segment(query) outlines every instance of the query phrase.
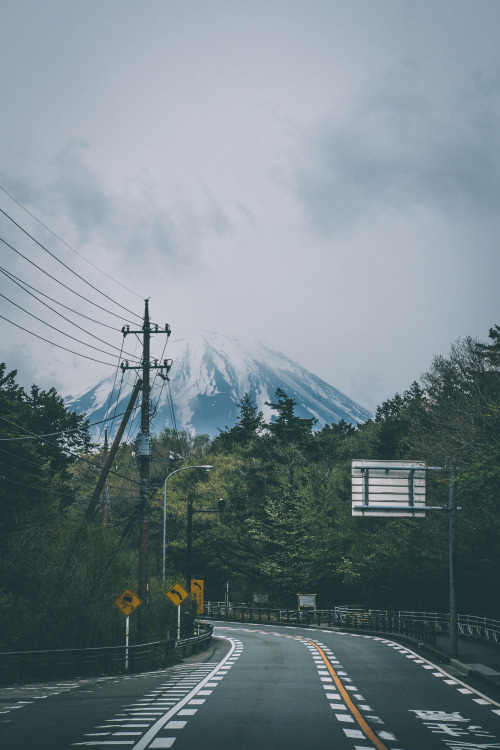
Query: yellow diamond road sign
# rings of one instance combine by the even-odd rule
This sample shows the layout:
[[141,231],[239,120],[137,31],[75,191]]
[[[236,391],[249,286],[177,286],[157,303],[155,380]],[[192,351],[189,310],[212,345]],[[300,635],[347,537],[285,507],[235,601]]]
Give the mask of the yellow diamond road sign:
[[131,589],[126,589],[115,601],[116,606],[128,617],[142,602],[137,596]]
[[188,594],[183,588],[180,584],[175,584],[167,593],[166,591],[166,595],[177,607],[183,601],[187,598]]

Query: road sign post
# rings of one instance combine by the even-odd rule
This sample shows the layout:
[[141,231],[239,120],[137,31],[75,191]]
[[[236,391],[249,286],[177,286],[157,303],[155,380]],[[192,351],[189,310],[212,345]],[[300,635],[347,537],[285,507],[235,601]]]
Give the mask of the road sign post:
[[130,618],[127,614],[126,619],[126,624],[125,647],[125,669],[126,673],[128,671],[129,663],[129,624]]
[[128,671],[129,663],[129,625],[130,615],[143,603],[131,589],[126,589],[115,601],[115,604],[126,617],[125,631],[125,671]]
[[181,639],[180,638],[180,625],[181,603],[188,597],[188,593],[185,591],[181,585],[177,583],[165,594],[172,602],[177,608],[177,640]]

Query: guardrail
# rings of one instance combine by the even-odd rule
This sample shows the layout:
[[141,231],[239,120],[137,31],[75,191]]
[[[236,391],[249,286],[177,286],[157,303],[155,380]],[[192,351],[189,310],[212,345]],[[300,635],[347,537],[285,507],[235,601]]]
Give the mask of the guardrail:
[[[463,636],[476,638],[498,644],[500,644],[500,621],[489,618],[467,615],[458,615],[458,633]],[[449,615],[442,613],[408,612],[400,614],[411,617],[415,620],[434,624],[437,632],[443,634],[449,634]]]
[[212,604],[206,607],[205,617],[246,622],[258,622],[292,624],[302,625],[307,627],[312,625],[342,628],[367,632],[388,633],[404,635],[413,638],[431,645],[435,645],[436,631],[434,625],[416,621],[393,613],[370,613],[359,611],[351,613],[329,610],[302,611],[292,610],[254,608],[245,606],[231,606],[227,607]]
[[212,638],[213,626],[210,624],[202,624],[197,627],[204,631],[196,636],[179,640],[172,639],[143,644],[129,646],[127,651],[125,646],[16,652],[8,652],[0,653],[0,682],[4,684],[42,679],[46,680],[119,674],[126,671],[130,673],[152,670],[166,666],[172,663],[176,650],[185,653],[187,649],[198,650]]
[[[450,621],[449,613],[443,612],[419,612],[412,610],[395,610],[369,609],[359,605],[348,604],[316,610],[315,616],[319,614],[322,621],[331,617],[340,617],[340,622],[347,622],[349,618],[358,616],[381,617],[398,617],[427,625],[434,628],[439,635],[449,635]],[[500,645],[500,620],[472,615],[458,615],[458,634],[465,637],[476,638]],[[280,609],[280,616],[273,615],[272,618],[274,622],[286,619],[292,622],[304,622],[299,617],[297,610],[290,610]],[[206,617],[210,617],[210,612],[221,612],[225,610],[225,602],[208,602],[205,608]],[[269,611],[274,612],[279,608],[270,604],[269,608],[261,609],[260,621],[265,620]],[[244,607],[250,612],[258,612],[258,608],[250,605],[230,605],[231,609]],[[307,612],[303,611],[302,615],[307,621]]]
[[[400,610],[396,611],[366,609],[359,605],[343,605],[327,609],[311,611],[304,610],[300,611],[283,609],[277,607],[259,608],[248,605],[231,605],[227,608],[224,602],[208,602],[205,607],[206,618],[220,617],[224,619],[238,619],[245,621],[276,623],[284,622],[306,625],[323,623],[330,626],[350,628],[371,629],[379,628],[381,632],[390,632],[399,633],[413,631],[420,634],[418,637],[425,642],[431,643],[437,635],[449,635],[449,615],[445,613]],[[458,615],[458,632],[461,636],[480,639],[500,645],[500,620],[467,615]],[[389,626],[395,630],[388,630]]]

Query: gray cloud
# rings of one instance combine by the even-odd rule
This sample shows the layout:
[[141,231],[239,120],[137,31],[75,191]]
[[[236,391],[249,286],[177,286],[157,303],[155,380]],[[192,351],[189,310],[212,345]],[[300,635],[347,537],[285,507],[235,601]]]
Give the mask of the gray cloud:
[[397,75],[386,76],[376,89],[364,92],[346,121],[338,126],[332,118],[300,132],[297,152],[301,157],[291,163],[292,184],[296,195],[317,225],[327,232],[344,229],[383,210],[405,211],[417,205],[451,216],[488,215],[497,212],[500,198],[500,132],[498,126],[500,111],[500,88],[498,80],[472,76],[452,92],[425,92],[418,69],[403,65]]
[[105,185],[104,179],[93,169],[88,166],[85,160],[85,153],[89,148],[89,144],[82,140],[73,140],[64,147],[61,152],[54,156],[51,164],[54,174],[51,184],[47,186],[47,192],[58,206],[58,210],[63,210],[68,218],[78,230],[78,241],[80,245],[86,243],[97,227],[104,226],[109,218],[112,199]]

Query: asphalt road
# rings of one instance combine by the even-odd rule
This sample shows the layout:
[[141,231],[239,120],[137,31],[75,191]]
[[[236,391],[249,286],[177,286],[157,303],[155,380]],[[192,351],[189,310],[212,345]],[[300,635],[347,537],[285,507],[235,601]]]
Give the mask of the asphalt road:
[[424,657],[390,639],[296,628],[217,623],[212,647],[204,653],[168,669],[143,675],[81,680],[0,689],[0,749],[5,750],[68,750],[88,747],[124,750],[144,750],[173,747],[177,750],[310,750],[488,750],[500,747],[500,705]]

